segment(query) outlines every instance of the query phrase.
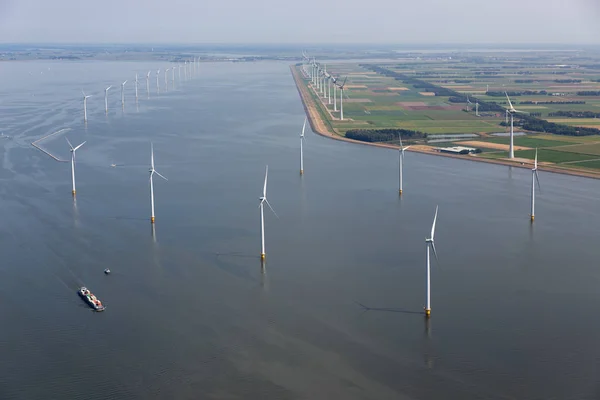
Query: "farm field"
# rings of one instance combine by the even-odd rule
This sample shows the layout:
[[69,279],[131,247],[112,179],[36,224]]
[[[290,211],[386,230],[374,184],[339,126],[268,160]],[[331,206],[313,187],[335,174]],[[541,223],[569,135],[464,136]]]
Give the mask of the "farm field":
[[[317,94],[308,78],[304,79],[327,125],[334,133],[343,136],[349,131],[358,129],[375,130],[387,129],[416,131],[421,133],[414,143],[426,144],[440,134],[444,144],[475,144],[482,152],[475,157],[505,158],[509,155],[504,149],[509,143],[507,119],[503,110],[509,106],[504,92],[508,92],[514,107],[532,117],[556,124],[539,131],[524,129],[526,120],[515,114],[515,132],[525,132],[526,136],[515,136],[515,157],[532,159],[536,148],[541,162],[551,163],[600,170],[600,164],[594,160],[600,157],[600,53],[541,52],[513,53],[409,54],[393,62],[345,63],[327,63],[327,73],[336,78],[338,85],[345,80],[342,121],[340,110],[340,90],[335,90],[335,106],[333,98],[335,84],[326,81],[324,93]],[[580,127],[586,136],[578,136]],[[558,134],[548,134],[555,129]],[[437,147],[432,141],[429,146]],[[469,134],[469,138],[459,136]]]

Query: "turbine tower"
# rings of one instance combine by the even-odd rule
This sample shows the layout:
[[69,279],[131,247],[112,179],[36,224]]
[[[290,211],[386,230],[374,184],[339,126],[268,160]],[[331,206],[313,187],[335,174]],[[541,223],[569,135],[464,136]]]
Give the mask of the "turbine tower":
[[157,93],[160,93],[159,84],[159,79],[160,69],[158,69],[156,75],[156,79]]
[[534,222],[535,216],[535,181],[537,181],[538,187],[541,191],[541,188],[538,175],[537,162],[537,147],[536,150],[534,162],[534,167],[532,170],[532,175],[531,198],[531,211],[530,218],[531,222]]
[[302,130],[300,136],[300,173],[302,176],[304,170],[303,165],[303,143],[305,140],[305,130],[307,121],[307,117],[305,117],[305,118]]
[[135,78],[135,94],[136,104],[138,101],[138,75],[136,71]]
[[108,90],[111,89],[112,85],[105,89],[105,112],[107,115],[108,111]]
[[264,224],[264,203],[266,203],[269,207],[275,216],[277,217],[277,215],[271,206],[267,199],[266,192],[267,188],[268,168],[267,164],[266,168],[264,184],[263,191],[263,195],[259,198],[260,202],[259,206],[260,210],[261,220],[261,260],[264,260],[266,255],[265,250],[265,245]]
[[337,80],[336,78],[332,76],[333,88],[334,97],[333,101],[334,107],[334,111],[337,111],[336,90],[337,92]]
[[168,73],[170,70],[170,68],[167,68],[165,71],[164,79],[165,81],[165,91],[168,91]]
[[434,255],[437,261],[438,258],[434,243],[434,238],[435,228],[438,210],[437,205],[432,226],[431,233],[431,237],[426,239],[426,266],[427,272],[426,295],[426,301],[425,314],[428,319],[431,313],[430,290],[431,286],[430,285],[430,246],[433,251]]
[[86,143],[85,141],[74,148],[68,139],[69,138],[66,138],[67,142],[68,143],[70,147],[71,157],[71,166],[72,188],[72,195],[74,196],[76,195],[75,174],[75,154],[76,150],[77,150]]
[[92,96],[90,95],[85,95],[85,94],[82,89],[83,98],[84,112],[84,122],[88,123],[87,122],[87,99]]
[[121,85],[121,93],[122,107],[124,107],[124,87],[127,82],[127,80],[125,80]]
[[346,77],[340,86],[339,84],[338,86],[340,89],[340,120],[342,121],[344,120],[343,113],[343,103],[344,87],[346,83],[347,77]]
[[514,114],[517,113],[524,113],[521,111],[519,111],[514,108],[508,96],[507,92],[505,92],[509,105],[509,109],[507,109],[508,114],[510,114],[510,138],[509,155],[509,159],[513,159],[514,157],[514,134],[513,130],[514,120]]
[[404,155],[404,151],[410,147],[411,146],[404,147],[401,139],[401,135],[399,133],[399,140],[400,144],[399,153],[399,195],[402,195],[403,191],[403,171]]
[[146,87],[147,95],[148,99],[150,95],[150,89],[149,80],[151,72],[152,71],[148,71],[146,78]]
[[150,185],[151,205],[151,223],[153,224],[155,221],[154,203],[153,180],[153,176],[156,172],[157,175],[165,180],[169,180],[168,179],[155,170],[154,164],[153,145],[151,142],[151,165],[149,170],[150,176],[149,181]]

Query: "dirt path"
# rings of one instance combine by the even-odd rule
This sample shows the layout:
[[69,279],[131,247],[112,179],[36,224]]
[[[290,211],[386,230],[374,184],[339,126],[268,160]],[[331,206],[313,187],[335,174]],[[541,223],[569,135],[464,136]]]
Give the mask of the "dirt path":
[[[322,136],[337,140],[359,144],[384,148],[398,149],[398,146],[387,144],[363,142],[347,138],[336,132],[331,131],[326,123],[322,119],[317,109],[299,72],[294,65],[290,65],[290,69],[294,79],[310,124],[313,131]],[[487,159],[473,155],[458,155],[447,153],[441,153],[426,145],[416,145],[411,147],[407,151],[415,152],[470,161],[474,161],[515,167],[529,169],[529,164],[521,165],[521,161],[513,161],[506,159]],[[557,173],[590,178],[600,179],[600,171],[587,171],[570,169],[556,165],[538,166],[539,170],[547,172]]]

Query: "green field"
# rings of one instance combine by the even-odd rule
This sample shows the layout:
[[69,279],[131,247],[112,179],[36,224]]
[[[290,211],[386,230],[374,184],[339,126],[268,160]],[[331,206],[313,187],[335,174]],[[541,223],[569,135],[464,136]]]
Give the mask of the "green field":
[[[520,146],[534,148],[540,148],[562,146],[569,144],[573,144],[577,142],[558,141],[543,139],[538,138],[534,136],[518,136],[513,138],[514,146]],[[495,137],[488,139],[484,139],[481,141],[504,144],[508,145],[510,142],[510,137]]]
[[[600,157],[596,156],[583,154],[571,152],[560,151],[545,149],[538,149],[538,161],[543,162],[562,163],[567,162],[578,161],[591,160]],[[515,157],[519,158],[523,158],[534,159],[535,154],[535,150],[522,150],[518,151],[515,151]]]

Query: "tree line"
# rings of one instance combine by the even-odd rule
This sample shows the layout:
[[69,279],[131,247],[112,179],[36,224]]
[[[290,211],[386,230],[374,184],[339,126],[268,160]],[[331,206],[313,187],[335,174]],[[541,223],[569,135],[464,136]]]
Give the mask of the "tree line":
[[579,96],[600,96],[600,91],[578,91],[577,94]]
[[423,139],[427,138],[427,134],[419,131],[391,128],[389,129],[375,129],[371,130],[367,129],[353,129],[346,132],[346,137],[352,139],[367,142],[383,142],[398,141],[400,136],[404,139],[410,140],[413,139]]
[[552,112],[547,115],[550,117],[556,117],[577,118],[600,118],[600,112],[584,111],[555,111],[557,112]]
[[555,104],[561,105],[566,104],[586,104],[586,102],[584,101],[557,101],[551,100],[553,101],[521,101],[519,104],[527,105],[528,104],[546,105]]

